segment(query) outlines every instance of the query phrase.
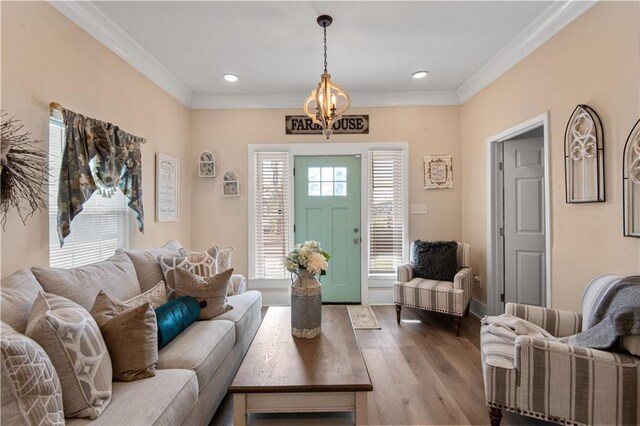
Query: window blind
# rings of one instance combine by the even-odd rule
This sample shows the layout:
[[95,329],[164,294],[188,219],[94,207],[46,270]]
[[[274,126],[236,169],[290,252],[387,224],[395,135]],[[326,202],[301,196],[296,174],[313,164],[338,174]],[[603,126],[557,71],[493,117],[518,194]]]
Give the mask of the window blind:
[[394,274],[396,267],[402,264],[404,225],[403,175],[402,170],[403,152],[399,150],[370,150],[369,155],[369,256],[368,266],[370,275]]
[[69,268],[97,262],[112,256],[117,248],[129,249],[129,238],[131,226],[131,219],[127,205],[128,200],[119,189],[110,197],[105,197],[97,190],[83,206],[83,211],[74,218],[71,227],[71,233],[65,240],[64,247],[60,248],[57,230],[57,220],[58,206],[57,202],[59,177],[62,160],[62,155],[64,144],[64,128],[62,123],[52,119],[49,125],[49,161],[50,167],[49,190],[49,240],[50,266],[54,267]]
[[287,152],[256,152],[255,157],[255,174],[256,178],[255,187],[255,226],[254,268],[255,278],[285,278],[289,275],[285,271],[285,258],[288,253],[289,235],[289,157]]

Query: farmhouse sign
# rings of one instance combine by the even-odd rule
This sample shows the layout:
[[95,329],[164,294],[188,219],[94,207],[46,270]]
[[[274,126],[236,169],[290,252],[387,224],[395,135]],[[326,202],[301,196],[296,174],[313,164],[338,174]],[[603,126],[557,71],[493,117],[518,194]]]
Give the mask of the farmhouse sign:
[[[332,127],[334,134],[369,134],[369,115],[343,115],[340,119],[335,122]],[[312,119],[304,115],[286,115],[285,120],[286,134],[301,135],[309,135],[322,134],[322,127],[313,123]]]

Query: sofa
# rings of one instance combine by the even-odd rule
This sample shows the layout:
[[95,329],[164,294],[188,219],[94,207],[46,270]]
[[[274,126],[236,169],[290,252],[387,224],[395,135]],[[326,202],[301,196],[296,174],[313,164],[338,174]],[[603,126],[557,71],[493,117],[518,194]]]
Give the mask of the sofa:
[[[84,418],[67,418],[68,425],[103,424],[116,425],[135,424],[207,425],[221,402],[260,324],[262,303],[261,292],[247,291],[245,277],[235,274],[232,279],[235,294],[229,297],[230,310],[210,320],[195,322],[159,351],[159,358],[155,377],[129,382],[113,381],[112,386],[112,399],[102,414],[95,421]],[[120,251],[105,261],[73,269],[42,268],[38,267],[18,271],[2,279],[0,293],[0,318],[19,333],[25,332],[32,305],[39,292],[43,291],[65,297],[89,310],[100,289],[123,301],[149,289],[164,279],[157,256],[178,256],[181,245],[173,239],[162,247],[149,250]],[[3,390],[2,411],[2,424],[24,423],[8,409],[7,393]]]

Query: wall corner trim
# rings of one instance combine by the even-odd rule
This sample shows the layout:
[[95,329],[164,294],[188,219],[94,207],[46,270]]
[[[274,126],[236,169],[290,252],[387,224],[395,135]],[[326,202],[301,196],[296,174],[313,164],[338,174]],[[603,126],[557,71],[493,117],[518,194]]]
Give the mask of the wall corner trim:
[[563,1],[553,2],[549,6],[474,74],[457,89],[461,104],[463,104],[543,44],[563,28],[592,7],[598,0],[586,0],[582,1]]
[[48,0],[48,3],[128,63],[134,68],[184,105],[189,109],[193,96],[193,92],[126,32],[94,4],[90,1],[74,1]]

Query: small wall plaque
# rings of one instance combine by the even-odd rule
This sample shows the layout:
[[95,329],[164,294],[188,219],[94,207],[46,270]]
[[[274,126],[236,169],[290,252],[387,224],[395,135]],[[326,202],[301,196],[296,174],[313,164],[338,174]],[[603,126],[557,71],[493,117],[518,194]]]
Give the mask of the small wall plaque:
[[[334,134],[369,134],[369,115],[343,115],[340,119],[335,122],[332,127]],[[285,126],[286,134],[291,135],[311,135],[322,134],[322,128],[318,125],[313,123],[312,119],[304,115],[287,115],[285,118]]]
[[223,178],[223,195],[228,197],[235,196],[239,196],[239,183],[237,177],[235,173],[231,171],[227,171]]
[[212,178],[216,176],[216,166],[215,159],[212,153],[208,151],[203,151],[199,158],[199,177],[210,177]]
[[424,164],[424,185],[425,189],[453,188],[452,162],[452,155],[432,155],[432,156],[423,156]]

